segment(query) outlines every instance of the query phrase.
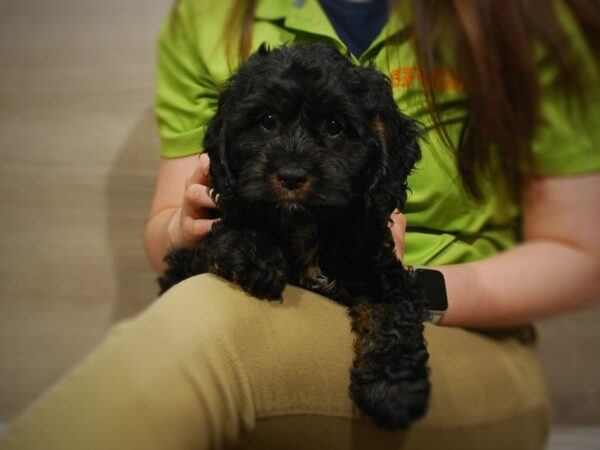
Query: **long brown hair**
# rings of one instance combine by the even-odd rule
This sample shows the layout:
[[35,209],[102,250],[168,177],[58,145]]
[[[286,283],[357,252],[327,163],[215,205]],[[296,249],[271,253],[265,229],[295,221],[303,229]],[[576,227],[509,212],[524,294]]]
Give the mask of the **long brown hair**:
[[[538,62],[534,44],[542,48],[558,67],[557,87],[562,89],[565,94],[574,94],[581,98],[583,83],[573,47],[563,28],[557,8],[563,8],[574,17],[595,53],[596,64],[599,48],[600,0],[564,0],[564,4],[547,0],[406,0],[409,4],[412,16],[411,34],[420,69],[426,100],[436,128],[447,145],[455,150],[459,172],[466,190],[476,198],[481,196],[480,184],[481,176],[493,170],[499,171],[515,195],[523,169],[534,170],[530,147],[538,123],[541,92],[537,67]],[[456,149],[451,141],[441,120],[436,96],[435,81],[432,76],[444,53],[440,50],[448,35],[457,76],[466,92],[468,111]],[[258,0],[236,1],[229,17],[228,29],[239,30],[238,57],[243,61],[250,55],[253,19]],[[392,0],[392,12],[396,11],[403,0]],[[502,154],[495,158],[494,149],[501,149]],[[231,39],[227,44],[230,50],[233,46]]]

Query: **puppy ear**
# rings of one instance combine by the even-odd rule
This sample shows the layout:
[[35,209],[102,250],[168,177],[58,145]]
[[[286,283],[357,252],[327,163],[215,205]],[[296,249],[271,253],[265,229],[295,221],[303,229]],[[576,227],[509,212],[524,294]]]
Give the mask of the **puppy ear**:
[[228,160],[226,124],[227,111],[229,107],[229,93],[227,89],[220,95],[216,113],[208,124],[203,142],[203,146],[210,159],[211,193],[211,197],[216,201],[217,194],[219,197],[219,204],[222,204],[232,196],[233,180]]
[[400,112],[393,98],[391,86],[388,79],[382,74],[373,69],[363,69],[363,76],[366,76],[369,87],[369,97],[375,116],[370,128],[377,138],[379,154],[379,167],[374,171],[369,190],[369,195],[373,204],[381,207],[391,212],[395,208],[402,208],[406,200],[407,192],[406,181],[415,164],[421,157],[418,141],[420,134],[416,121]]
[[401,113],[394,104],[388,111],[381,114],[376,122],[376,131],[378,135],[382,153],[386,156],[382,159],[384,175],[380,181],[380,188],[392,193],[399,203],[399,207],[404,206],[407,192],[407,179],[414,167],[421,157],[421,153],[418,141],[420,134],[416,121]]

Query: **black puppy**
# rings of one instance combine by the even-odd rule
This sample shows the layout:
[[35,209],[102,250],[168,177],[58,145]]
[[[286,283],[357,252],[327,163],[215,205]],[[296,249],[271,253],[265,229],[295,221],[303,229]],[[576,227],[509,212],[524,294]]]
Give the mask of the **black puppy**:
[[356,404],[380,426],[387,428],[405,427],[425,413],[430,389],[426,364],[428,356],[422,333],[427,310],[410,274],[397,259],[388,223],[393,210],[403,205],[406,198],[406,178],[420,155],[415,124],[397,110],[388,79],[372,68],[357,67],[333,49],[323,45],[298,45],[271,51],[263,49],[249,59],[231,79],[219,99],[218,110],[208,126],[203,146],[210,156],[213,198],[223,216],[196,248],[175,250],[167,256],[168,269],[159,281],[163,291],[179,281],[196,274],[210,272],[234,282],[256,297],[279,300],[287,282],[312,290],[347,306],[354,324],[356,356],[351,371],[351,395]]

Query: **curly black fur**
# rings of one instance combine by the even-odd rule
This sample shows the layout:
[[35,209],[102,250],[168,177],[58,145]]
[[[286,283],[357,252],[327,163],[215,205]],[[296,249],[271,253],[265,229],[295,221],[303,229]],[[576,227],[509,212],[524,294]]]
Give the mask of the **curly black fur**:
[[209,124],[203,145],[211,160],[212,194],[223,216],[197,248],[176,250],[167,256],[168,269],[159,281],[162,291],[191,275],[210,272],[233,281],[255,297],[280,300],[285,284],[291,283],[319,292],[347,306],[354,323],[356,357],[352,367],[350,393],[356,404],[380,426],[391,429],[405,427],[425,413],[430,389],[427,366],[428,355],[422,333],[427,310],[410,274],[396,258],[388,224],[391,212],[405,203],[407,176],[420,156],[416,124],[397,110],[387,78],[372,68],[358,67],[329,47],[321,45],[298,45],[271,51],[260,49],[231,79],[219,99],[217,113]]

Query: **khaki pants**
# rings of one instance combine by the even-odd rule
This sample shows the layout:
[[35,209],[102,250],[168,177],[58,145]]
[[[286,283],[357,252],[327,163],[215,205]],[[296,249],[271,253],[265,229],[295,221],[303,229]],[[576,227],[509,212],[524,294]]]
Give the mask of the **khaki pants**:
[[136,318],[115,327],[104,342],[18,418],[0,441],[0,449],[55,450],[171,450],[220,448],[267,449],[385,449],[486,450],[543,449],[548,430],[548,398],[532,346],[510,333],[491,336],[448,327],[426,326],[426,336],[431,356],[432,397],[428,415],[407,432],[387,432],[376,428],[358,413],[348,397],[348,390],[353,338],[346,309],[322,297],[291,286],[285,291],[283,303],[256,300],[235,287],[211,275],[200,275],[177,285]]

